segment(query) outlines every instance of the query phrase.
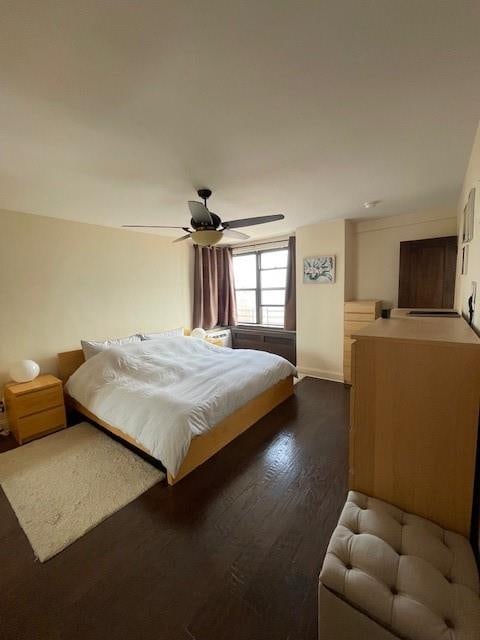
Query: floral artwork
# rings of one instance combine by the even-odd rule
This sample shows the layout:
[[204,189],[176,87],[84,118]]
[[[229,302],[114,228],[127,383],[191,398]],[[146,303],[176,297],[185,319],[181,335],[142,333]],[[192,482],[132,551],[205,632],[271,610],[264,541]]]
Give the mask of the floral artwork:
[[316,257],[312,257],[304,258],[303,265],[303,283],[320,283],[333,284],[335,281],[335,256],[320,256]]

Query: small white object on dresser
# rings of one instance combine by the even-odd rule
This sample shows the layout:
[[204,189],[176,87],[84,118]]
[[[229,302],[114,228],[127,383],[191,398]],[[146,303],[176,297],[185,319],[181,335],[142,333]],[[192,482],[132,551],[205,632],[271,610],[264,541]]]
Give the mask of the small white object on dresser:
[[40,372],[40,368],[38,364],[32,360],[23,360],[13,365],[9,372],[9,374],[12,380],[19,383],[28,382],[33,380],[38,377]]
[[227,347],[232,348],[232,336],[230,328],[214,328],[206,331],[207,337],[215,340],[221,341],[223,347]]

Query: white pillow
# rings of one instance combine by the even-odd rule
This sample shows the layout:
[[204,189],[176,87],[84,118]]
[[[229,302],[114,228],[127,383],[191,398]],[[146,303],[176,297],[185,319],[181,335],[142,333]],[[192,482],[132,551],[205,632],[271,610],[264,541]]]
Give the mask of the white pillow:
[[178,327],[178,328],[157,332],[142,334],[140,336],[142,340],[152,340],[164,337],[184,336],[184,331],[183,327]]
[[109,339],[102,341],[91,341],[81,340],[82,349],[86,360],[107,349],[113,346],[125,345],[126,344],[140,342],[141,338],[139,334],[135,334],[127,337],[114,339]]

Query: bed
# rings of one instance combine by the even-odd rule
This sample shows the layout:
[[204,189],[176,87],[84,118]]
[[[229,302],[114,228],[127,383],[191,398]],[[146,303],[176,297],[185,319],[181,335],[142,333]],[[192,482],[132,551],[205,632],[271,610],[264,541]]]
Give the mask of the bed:
[[226,349],[199,339],[183,337],[169,337],[111,348],[85,361],[82,349],[59,353],[59,374],[64,383],[67,404],[94,422],[161,462],[167,470],[168,484],[175,484],[292,394],[295,369],[290,363],[276,355],[258,351]]

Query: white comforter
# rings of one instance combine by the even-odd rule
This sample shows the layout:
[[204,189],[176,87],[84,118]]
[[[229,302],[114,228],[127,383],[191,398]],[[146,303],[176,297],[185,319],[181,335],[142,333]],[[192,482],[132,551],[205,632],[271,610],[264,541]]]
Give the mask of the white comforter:
[[66,390],[70,395],[98,417],[134,438],[162,462],[169,472],[176,474],[188,450],[192,437],[206,431],[271,386],[295,373],[295,368],[283,358],[261,351],[228,349],[212,345],[203,340],[187,337],[165,337],[111,348],[87,360],[68,380]]

